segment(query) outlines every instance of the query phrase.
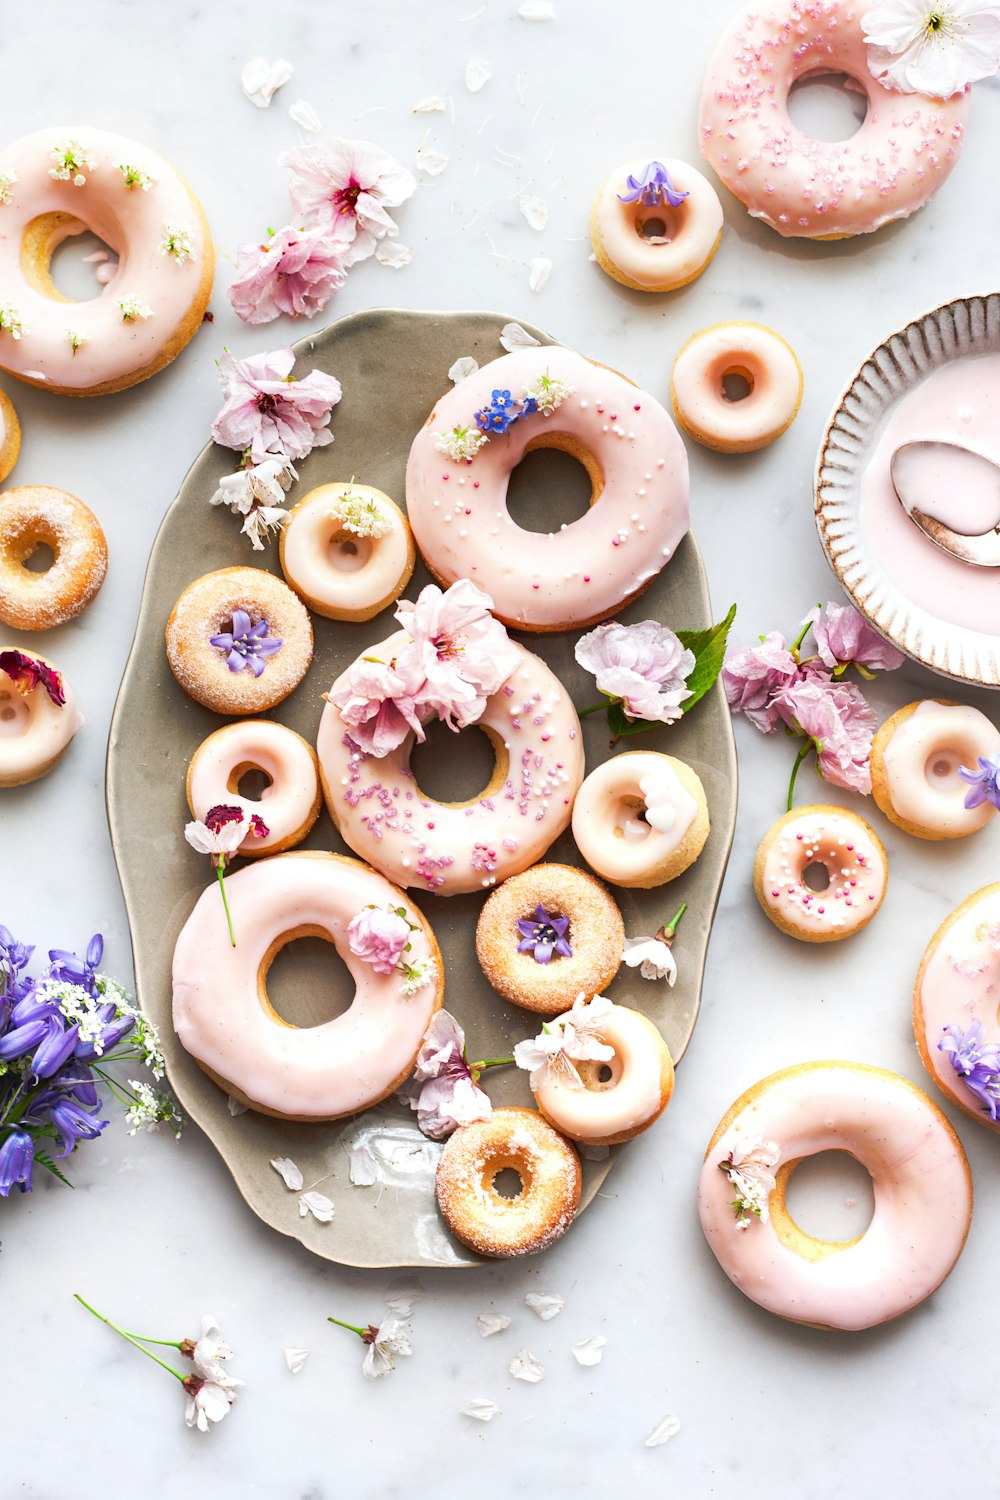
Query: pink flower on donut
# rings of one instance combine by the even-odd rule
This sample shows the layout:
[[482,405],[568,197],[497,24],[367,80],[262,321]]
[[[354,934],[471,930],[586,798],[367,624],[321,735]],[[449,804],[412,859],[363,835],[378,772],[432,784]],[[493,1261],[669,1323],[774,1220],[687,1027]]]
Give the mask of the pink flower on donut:
[[292,460],[303,459],[316,447],[327,446],[334,438],[327,425],[333,407],[342,398],[339,380],[316,369],[300,380],[290,376],[295,362],[294,350],[287,348],[239,360],[227,351],[218,362],[225,403],[211,427],[212,437],[219,443],[240,452],[248,452],[254,465],[277,455]]
[[410,664],[401,655],[388,664],[364,657],[358,659],[335,682],[326,697],[339,711],[344,722],[349,726],[351,737],[361,750],[380,758],[401,744],[412,730],[420,740],[424,738],[423,729],[417,710],[415,693],[421,679]]
[[284,314],[290,317],[311,317],[323,310],[330,298],[344,283],[347,276],[342,263],[343,245],[321,228],[311,229],[290,225],[279,230],[265,242],[251,242],[240,247],[237,260],[237,276],[229,291],[230,302],[240,318],[251,324],[267,323]]
[[355,916],[348,925],[348,939],[351,952],[369,964],[376,973],[389,974],[395,971],[402,953],[410,941],[411,931],[410,924],[395,912],[372,906],[366,908]]

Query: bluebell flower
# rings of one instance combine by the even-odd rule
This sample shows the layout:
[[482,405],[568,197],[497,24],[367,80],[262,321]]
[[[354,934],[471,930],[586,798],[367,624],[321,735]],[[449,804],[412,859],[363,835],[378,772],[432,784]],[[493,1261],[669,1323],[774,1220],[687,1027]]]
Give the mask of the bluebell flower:
[[24,1130],[12,1128],[0,1146],[0,1197],[6,1198],[15,1184],[22,1193],[32,1191],[32,1169],[34,1154],[34,1144],[31,1136]]
[[49,950],[50,963],[49,972],[50,977],[79,985],[93,995],[97,992],[96,975],[103,953],[103,938],[101,934],[95,934],[88,945],[85,958],[81,960],[75,953],[64,950]]
[[43,1042],[49,1033],[49,1019],[41,1017],[10,1028],[0,1036],[0,1061],[9,1062],[31,1052]]
[[236,608],[233,612],[231,631],[219,634],[210,638],[210,644],[227,653],[227,665],[230,671],[235,673],[244,668],[250,669],[255,677],[259,677],[265,669],[266,659],[282,648],[281,638],[268,636],[268,623],[263,618],[252,625],[248,612]]
[[973,1018],[967,1031],[956,1025],[945,1026],[945,1038],[937,1045],[947,1055],[955,1071],[966,1085],[981,1101],[993,1120],[997,1120],[1000,1112],[1000,1044],[986,1042],[982,1022]]
[[647,207],[677,207],[689,194],[676,188],[666,167],[658,161],[651,161],[645,166],[640,180],[630,174],[626,179],[627,193],[617,195],[621,202],[640,202]]
[[31,1071],[37,1079],[47,1079],[58,1073],[73,1055],[79,1040],[79,1025],[75,1023],[66,1028],[61,1019],[50,1018],[45,1024],[46,1034],[35,1049],[30,1064]]
[[59,1159],[69,1156],[80,1139],[96,1139],[107,1125],[108,1120],[96,1120],[92,1111],[88,1111],[70,1097],[58,1099],[50,1108],[51,1122],[59,1136],[61,1148],[56,1154]]
[[34,982],[28,977],[19,977],[27,965],[34,950],[32,946],[26,945],[17,941],[6,927],[0,924],[0,997],[9,997],[19,999],[29,992]]
[[517,925],[521,938],[517,952],[530,952],[537,963],[548,964],[554,955],[572,957],[572,950],[566,936],[569,923],[569,917],[551,916],[542,904],[535,908],[532,919],[518,919]]
[[959,776],[971,786],[966,796],[964,802],[965,808],[970,809],[978,807],[988,800],[994,808],[1000,809],[1000,756],[990,758],[978,757],[978,769],[971,770],[963,766],[959,768]]

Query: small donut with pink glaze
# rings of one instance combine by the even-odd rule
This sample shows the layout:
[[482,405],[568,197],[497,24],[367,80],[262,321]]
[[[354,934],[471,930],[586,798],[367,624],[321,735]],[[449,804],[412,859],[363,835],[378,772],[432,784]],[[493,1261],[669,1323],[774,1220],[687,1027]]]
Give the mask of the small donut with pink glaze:
[[[676,356],[671,377],[671,397],[676,421],[699,443],[721,453],[753,452],[772,443],[788,428],[798,412],[803,392],[803,372],[792,347],[771,328],[754,322],[734,321],[708,326],[689,339]],[[727,392],[726,380],[739,379],[748,387],[744,395],[731,397]]]
[[[265,838],[250,834],[237,852],[248,857],[274,854],[298,844],[311,829],[319,814],[321,796],[316,756],[311,746],[290,728],[273,721],[256,719],[226,725],[206,738],[193,755],[186,778],[187,801],[193,817],[203,821],[211,808],[223,804],[240,806],[247,817],[258,816],[269,830]],[[256,799],[239,793],[239,781],[250,772],[262,773],[267,783]]]
[[[888,870],[886,851],[871,826],[857,814],[832,805],[820,804],[795,808],[776,821],[761,841],[756,854],[753,875],[755,893],[766,916],[782,932],[801,941],[817,943],[836,941],[853,935],[870,922],[880,908],[887,886]],[[814,883],[805,878],[813,870]]]
[[979,759],[990,760],[1000,755],[1000,732],[987,717],[973,706],[938,700],[924,700],[899,709],[876,731],[870,756],[873,799],[888,819],[910,835],[932,841],[963,837],[982,829],[995,815],[995,807],[987,800],[972,808],[964,805],[971,784],[960,776],[960,768],[976,771]]
[[387,495],[371,487],[352,482],[325,484],[309,492],[292,509],[280,535],[280,562],[286,578],[310,610],[329,618],[358,621],[370,619],[398,597],[409,581],[415,562],[415,546],[407,519]]
[[84,721],[76,708],[74,695],[62,675],[47,659],[11,648],[0,651],[0,788],[28,784],[46,774],[64,754]]
[[715,255],[722,236],[723,211],[715,190],[701,173],[681,160],[668,158],[664,162],[633,160],[615,170],[600,189],[591,210],[590,229],[595,257],[602,269],[618,282],[637,291],[660,292],[678,289],[697,278]]
[[639,751],[617,755],[588,774],[573,804],[572,833],[581,853],[595,873],[621,887],[652,888],[673,880],[695,861],[703,849],[710,830],[709,810],[703,786],[697,773],[683,761],[657,752]]

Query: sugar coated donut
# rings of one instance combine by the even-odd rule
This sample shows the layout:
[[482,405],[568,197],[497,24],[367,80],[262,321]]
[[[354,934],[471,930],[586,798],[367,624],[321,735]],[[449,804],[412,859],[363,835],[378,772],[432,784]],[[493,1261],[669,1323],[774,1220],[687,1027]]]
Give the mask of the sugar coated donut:
[[702,783],[692,768],[674,757],[650,751],[635,751],[618,755],[600,765],[586,777],[574,803],[572,825],[574,840],[587,863],[601,876],[622,887],[653,888],[679,876],[702,852],[710,830],[708,807]]
[[871,752],[872,792],[878,806],[889,820],[909,834],[928,840],[956,839],[977,831],[993,818],[995,809],[987,799],[974,808],[964,806],[970,784],[959,775],[960,768],[976,770],[979,758],[990,759],[1000,755],[1000,732],[983,713],[971,706],[936,700],[922,700],[899,709],[876,731]]
[[618,907],[603,885],[578,868],[555,864],[539,864],[505,881],[482,906],[476,929],[476,954],[490,984],[501,996],[525,1009],[543,1014],[560,1014],[577,994],[596,995],[612,980],[620,967],[625,938],[624,925]]
[[[859,1063],[822,1060],[777,1071],[744,1093],[726,1114],[710,1141],[699,1180],[698,1203],[702,1227],[712,1250],[733,1285],[765,1309],[789,1320],[834,1330],[860,1330],[884,1323],[910,1310],[931,1295],[949,1274],[964,1246],[972,1211],[972,1183],[964,1151],[950,1123],[923,1092],[900,1075]],[[875,1206],[871,1224],[860,1237],[842,1242],[823,1241],[805,1233],[791,1217],[784,1201],[789,1177],[802,1159],[831,1149],[851,1154],[868,1170],[873,1182]]]
[[[5,299],[0,304],[0,366],[25,382],[68,395],[99,395],[127,388],[155,373],[178,355],[199,327],[211,292],[215,250],[198,200],[173,168],[160,156],[130,139],[85,126],[38,130],[0,152],[0,285]],[[97,235],[119,256],[110,278],[96,297],[72,303],[57,288],[49,271],[52,253],[66,238],[88,232]]]
[[0,649],[0,788],[27,784],[46,774],[62,756],[84,721],[77,710],[73,693],[62,674],[44,657],[26,654],[12,648]]
[[694,280],[713,258],[722,236],[723,211],[714,188],[700,172],[681,160],[670,158],[663,162],[632,160],[614,171],[597,194],[591,211],[590,230],[595,256],[603,271],[622,284],[639,291],[658,292],[676,289]]
[[402,593],[412,574],[416,556],[411,530],[400,509],[381,491],[352,482],[324,485],[309,492],[292,509],[280,536],[280,562],[286,578],[310,609],[329,618],[362,621],[378,613]]
[[[300,843],[315,823],[321,803],[318,768],[313,748],[290,728],[272,721],[258,719],[225,725],[202,742],[191,759],[186,780],[187,801],[193,817],[203,821],[211,808],[220,804],[240,806],[248,817],[256,814],[269,829],[265,838],[249,835],[237,852],[250,857],[276,853]],[[239,780],[251,770],[262,773],[269,781],[256,799],[239,794]]]
[[[619,1144],[645,1131],[661,1116],[671,1098],[675,1074],[670,1054],[656,1026],[636,1010],[614,1004],[599,996],[581,1010],[585,1013],[600,1008],[589,1033],[607,1049],[609,1056],[547,1063],[530,1076],[537,1108],[555,1129],[575,1141],[603,1145]],[[572,1024],[581,1006],[559,1018]]]
[[169,664],[179,684],[191,698],[220,714],[252,714],[268,710],[289,695],[304,677],[312,658],[313,632],[308,612],[293,591],[266,570],[236,567],[205,574],[186,588],[171,611],[166,630],[166,647]]
[[[431,1018],[442,1002],[443,980],[440,952],[429,924],[398,889],[358,861],[326,853],[297,851],[258,861],[225,878],[236,943],[231,946],[218,883],[206,888],[179,934],[173,961],[173,1020],[180,1041],[202,1068],[233,1095],[263,1114],[302,1120],[326,1120],[352,1114],[390,1095],[408,1076]],[[357,989],[349,1010],[321,1024],[302,1028],[288,1024],[272,1010],[266,987],[268,969],[283,945],[307,934],[330,940],[350,971]],[[348,927],[370,907],[394,913],[410,946],[392,967],[358,955]]]
[[967,1114],[992,1130],[1000,1130],[1000,1023],[998,1019],[998,984],[1000,980],[1000,882],[984,887],[965,900],[939,927],[923,954],[914,988],[913,1019],[916,1041],[925,1067],[949,1099]]
[[[604,620],[642,592],[669,561],[688,528],[688,464],[682,442],[661,403],[617,373],[558,345],[523,349],[486,364],[443,396],[412,443],[406,473],[406,506],[419,549],[433,575],[443,582],[468,577],[492,596],[495,614],[505,623],[529,631],[554,631]],[[507,508],[508,477],[527,451],[547,447],[569,452],[586,467],[593,487],[591,506],[584,516],[549,535],[527,531],[515,523]]]
[[21,439],[20,426],[14,406],[5,392],[0,391],[0,482],[4,481],[13,469],[19,454]]
[[[862,24],[870,0],[780,0],[762,7],[754,1],[727,26],[710,60],[703,84],[699,120],[702,152],[728,189],[757,217],[786,237],[834,238],[866,233],[915,211],[942,185],[959,158],[968,108],[967,93],[944,100],[888,89],[871,74]],[[867,95],[867,115],[861,127],[847,140],[832,142],[811,139],[793,125],[787,110],[789,90],[799,78],[842,71]]]
[[[64,491],[42,486],[18,487],[0,494],[0,621],[14,628],[31,631],[51,629],[77,616],[93,599],[102,587],[107,569],[107,546],[103,530],[93,513],[81,501]],[[47,546],[53,553],[52,565],[44,572],[34,571],[26,565],[40,546]]]
[[[753,876],[755,893],[765,914],[780,931],[800,940],[814,943],[835,941],[855,934],[872,919],[882,905],[888,872],[886,851],[871,826],[858,815],[833,805],[819,804],[797,808],[784,815],[767,831],[756,852]],[[823,867],[817,873],[820,889],[804,879],[811,867]]]
[[[695,334],[681,349],[674,362],[671,380],[671,396],[676,421],[698,442],[714,450],[727,453],[751,452],[768,445],[785,431],[798,413],[803,391],[803,373],[795,353],[783,338],[766,326],[752,322],[737,321],[712,325]],[[726,395],[726,377],[741,377],[749,387],[745,396],[733,400]]]
[[[347,844],[396,883],[448,895],[491,887],[535,863],[569,823],[573,801],[583,777],[584,759],[579,719],[567,692],[543,661],[514,642],[509,643],[517,666],[487,699],[477,726],[490,738],[496,755],[495,771],[483,793],[467,802],[445,803],[429,798],[417,787],[409,762],[414,733],[380,758],[358,748],[336,705],[328,701],[320,723],[317,745],[324,794],[330,814]],[[403,631],[365,651],[367,661],[391,662],[409,639]]]
[[[437,1168],[436,1186],[438,1206],[451,1233],[470,1249],[484,1256],[503,1258],[532,1254],[547,1247],[567,1231],[579,1206],[581,1179],[578,1159],[573,1147],[533,1110],[509,1107],[494,1110],[490,1119],[460,1127],[445,1143]],[[515,1198],[503,1196],[494,1185],[498,1174],[511,1168],[521,1179],[521,1190]]]

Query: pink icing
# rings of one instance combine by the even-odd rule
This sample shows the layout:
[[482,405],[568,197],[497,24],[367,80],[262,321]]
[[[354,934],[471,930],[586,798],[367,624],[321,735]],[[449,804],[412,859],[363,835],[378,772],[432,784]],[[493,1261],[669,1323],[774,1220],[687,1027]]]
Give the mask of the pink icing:
[[[887,879],[887,866],[880,847],[858,819],[824,811],[814,812],[807,809],[794,819],[784,822],[765,856],[762,872],[762,895],[767,908],[806,934],[833,931],[845,937],[867,921],[882,899]],[[814,863],[826,867],[830,885],[823,891],[813,890],[803,879],[805,871]]]
[[991,1122],[980,1098],[969,1089],[938,1046],[947,1025],[957,1025],[965,1032],[973,1020],[981,1021],[987,1043],[1000,1043],[1000,884],[992,884],[977,892],[965,909],[952,914],[934,940],[914,997],[914,1021],[917,1032],[926,1034],[926,1051],[932,1076],[948,1097],[989,1126]]
[[[587,863],[599,874],[612,881],[632,886],[660,869],[683,842],[699,810],[696,802],[680,783],[672,759],[657,752],[637,751],[616,755],[588,774],[576,799],[573,812],[573,836]],[[657,815],[649,815],[650,802],[656,804]]]
[[[688,527],[688,465],[682,442],[661,403],[617,374],[557,345],[523,350],[497,359],[463,380],[442,398],[411,447],[406,476],[407,510],[418,545],[434,574],[448,583],[467,576],[492,596],[495,614],[506,623],[550,631],[607,617],[653,580],[669,560]],[[530,445],[543,445],[552,434],[565,435],[598,461],[604,486],[586,514],[552,534],[527,532],[511,519],[506,502],[508,477]],[[549,417],[539,412],[516,422],[506,434],[493,434],[470,462],[451,460],[435,446],[435,436],[456,426],[475,427],[474,412],[489,405],[493,389],[509,389],[517,400],[546,373],[574,388]]]
[[[639,202],[623,202],[620,195],[625,192],[629,175],[641,179],[647,161],[636,157],[619,168],[605,182],[592,209],[600,244],[607,258],[630,280],[645,290],[663,290],[683,285],[698,275],[712,257],[723,228],[723,211],[715,190],[701,173],[681,160],[667,157],[663,162],[677,191],[688,194],[677,207],[647,206]],[[661,221],[664,232],[653,237],[642,234],[642,226],[651,221]]]
[[[298,842],[305,824],[310,821],[318,796],[318,773],[311,749],[297,734],[281,724],[265,720],[235,722],[216,731],[200,745],[192,760],[188,782],[188,791],[194,817],[203,821],[210,808],[220,804],[239,805],[248,816],[257,814],[270,830],[264,839],[250,834],[238,852],[250,855],[269,854],[277,843]],[[232,791],[230,780],[241,765],[264,772],[271,780],[256,800]]]
[[964,805],[969,786],[959,774],[960,767],[976,768],[979,759],[1000,755],[1000,733],[985,715],[969,705],[947,704],[925,699],[894,731],[883,751],[885,776],[893,811],[908,822],[946,837],[956,837],[976,831],[992,819],[996,811],[988,800],[975,809]]
[[[572,1140],[600,1141],[616,1135],[637,1133],[656,1121],[663,1109],[663,1046],[658,1044],[643,1016],[628,1008],[616,1005],[592,1032],[600,1041],[613,1048],[614,1054],[605,1065],[612,1074],[608,1081],[595,1087],[571,1087],[561,1072],[545,1069],[534,1090],[537,1104],[552,1124]],[[582,1067],[599,1070],[602,1064],[590,1064]]]
[[[861,23],[870,0],[778,0],[764,7],[754,2],[737,16],[722,35],[706,69],[700,109],[701,150],[722,180],[751,213],[785,236],[817,237],[866,233],[915,211],[942,185],[959,157],[968,107],[964,94],[945,101],[888,90],[870,74]],[[787,111],[788,92],[797,79],[829,72],[844,72],[867,94],[868,110],[864,123],[848,141],[824,142],[807,137],[792,124]]]
[[[794,418],[802,396],[802,373],[796,356],[784,339],[762,324],[736,321],[709,326],[691,338],[677,356],[671,376],[672,395],[679,418],[697,439],[723,445],[762,446],[779,436]],[[748,377],[750,388],[744,399],[730,400],[725,396],[724,377],[734,371]]]

